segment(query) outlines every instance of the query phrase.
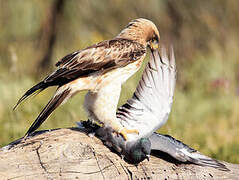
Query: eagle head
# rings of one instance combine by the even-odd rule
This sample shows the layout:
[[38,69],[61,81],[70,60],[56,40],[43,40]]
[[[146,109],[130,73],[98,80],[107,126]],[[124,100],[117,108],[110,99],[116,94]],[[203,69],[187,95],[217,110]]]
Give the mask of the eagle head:
[[160,37],[159,32],[155,24],[151,21],[143,18],[139,18],[139,19],[132,20],[126,27],[127,28],[123,29],[117,37],[119,38],[123,38],[132,40],[136,41],[141,44],[145,46],[148,46],[151,50],[155,50],[158,49],[159,45],[159,41]]

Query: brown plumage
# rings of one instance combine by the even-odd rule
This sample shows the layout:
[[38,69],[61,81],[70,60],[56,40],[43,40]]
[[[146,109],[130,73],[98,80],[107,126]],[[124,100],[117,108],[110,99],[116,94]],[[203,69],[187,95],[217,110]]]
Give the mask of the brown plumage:
[[36,92],[40,92],[50,86],[58,86],[56,93],[39,115],[26,134],[27,135],[36,130],[59,105],[67,101],[71,96],[80,91],[85,90],[89,90],[89,91],[85,99],[85,108],[91,120],[100,122],[101,124],[110,126],[117,132],[123,135],[126,140],[127,138],[127,133],[134,133],[137,131],[124,129],[117,120],[116,115],[116,111],[122,84],[139,69],[146,54],[146,46],[150,47],[151,51],[156,49],[155,45],[158,45],[159,39],[159,33],[155,25],[151,21],[141,18],[130,22],[126,28],[119,33],[114,39],[101,42],[82,50],[77,51],[67,55],[57,62],[56,65],[58,69],[49,75],[42,81],[27,91],[20,99],[15,107],[25,99]]

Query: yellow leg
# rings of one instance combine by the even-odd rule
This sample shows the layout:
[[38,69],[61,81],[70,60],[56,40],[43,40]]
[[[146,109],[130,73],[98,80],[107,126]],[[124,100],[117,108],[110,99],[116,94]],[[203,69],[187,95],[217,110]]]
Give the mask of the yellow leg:
[[139,134],[138,130],[134,129],[128,129],[124,128],[118,133],[121,134],[126,141],[128,140],[127,134],[132,133]]
[[124,127],[119,123],[118,119],[114,120],[116,121],[112,121],[107,125],[111,127],[112,127],[113,130],[118,134],[122,135],[123,138],[127,141],[128,139],[127,134],[133,133],[138,134],[139,134],[139,131],[136,129],[128,129]]

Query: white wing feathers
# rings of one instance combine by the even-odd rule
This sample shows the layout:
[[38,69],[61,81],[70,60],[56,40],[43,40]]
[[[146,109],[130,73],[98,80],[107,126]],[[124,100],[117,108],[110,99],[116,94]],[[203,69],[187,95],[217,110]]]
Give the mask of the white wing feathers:
[[148,137],[155,131],[159,128],[167,121],[169,113],[170,113],[173,100],[174,89],[176,81],[176,70],[175,59],[174,55],[173,48],[171,48],[170,53],[170,61],[166,52],[166,48],[162,47],[160,55],[158,51],[151,52],[151,56],[140,81],[132,98],[127,101],[127,103],[120,107],[117,113],[117,116],[123,125],[129,129],[137,129],[140,133],[139,135],[129,134],[129,140],[135,140],[135,138]]

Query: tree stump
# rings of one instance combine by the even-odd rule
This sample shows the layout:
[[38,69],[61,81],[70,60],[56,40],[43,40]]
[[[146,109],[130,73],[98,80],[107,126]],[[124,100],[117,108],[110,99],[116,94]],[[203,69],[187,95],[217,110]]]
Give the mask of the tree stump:
[[171,162],[152,156],[151,156],[149,161],[145,160],[137,165],[127,163],[118,155],[112,152],[96,137],[89,137],[87,134],[76,128],[71,128],[69,129],[60,129],[49,131],[40,131],[36,133],[36,135],[21,142],[15,145],[9,149],[9,145],[4,147],[0,151],[0,179],[82,179],[86,180],[91,179],[96,180],[107,179],[235,179],[239,178],[239,165],[223,162],[231,171],[221,171],[217,169],[190,164],[180,164]]

